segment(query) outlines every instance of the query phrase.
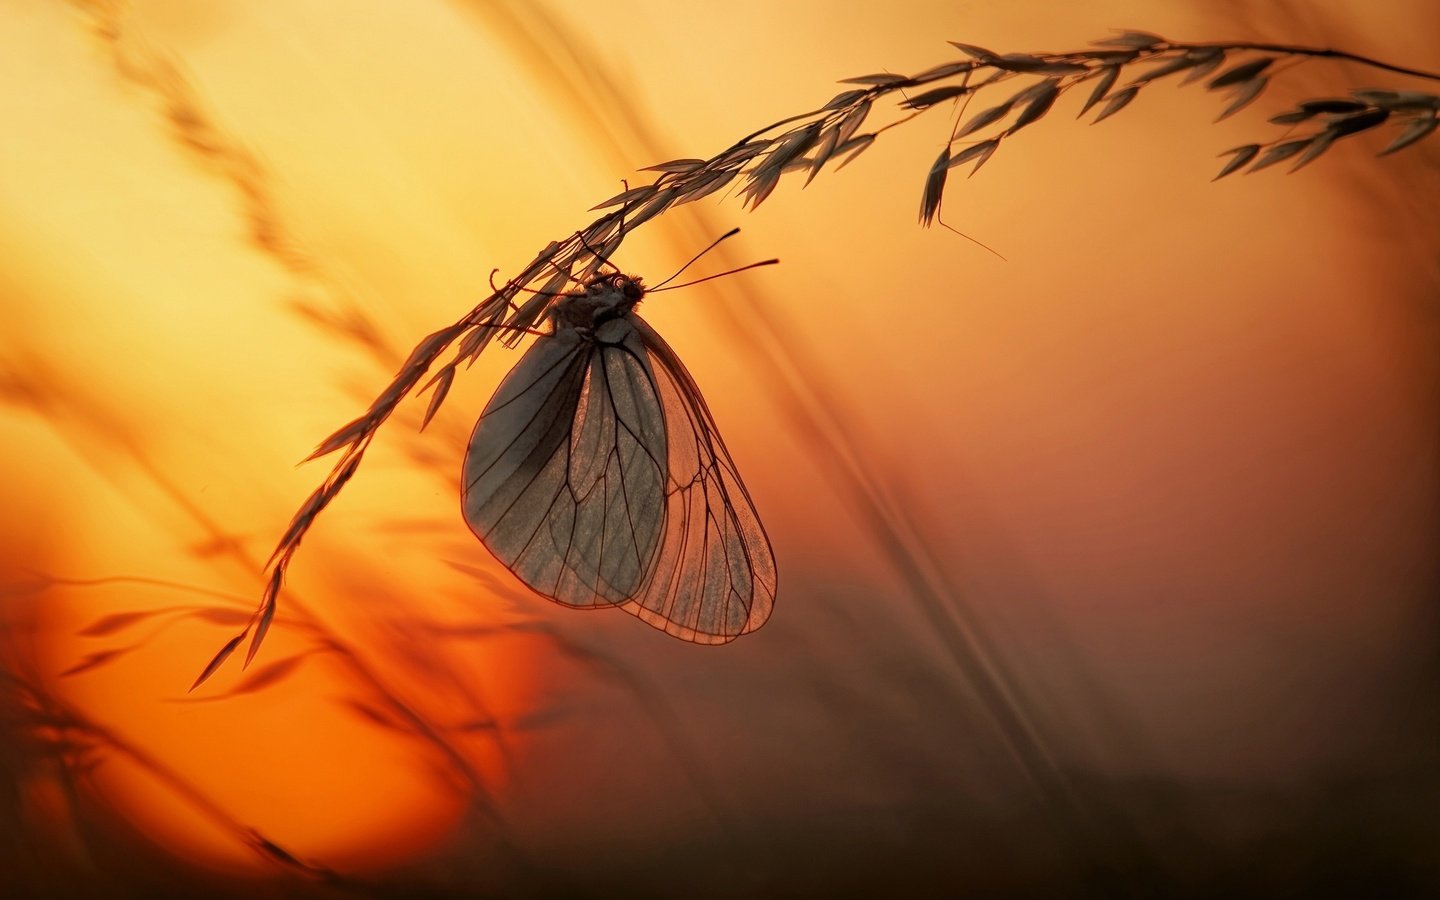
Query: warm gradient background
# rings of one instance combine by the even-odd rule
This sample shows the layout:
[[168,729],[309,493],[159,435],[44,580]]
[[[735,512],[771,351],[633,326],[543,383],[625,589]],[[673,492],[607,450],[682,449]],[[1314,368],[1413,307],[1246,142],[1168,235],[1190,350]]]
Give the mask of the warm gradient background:
[[1440,9],[1432,2],[910,2],[882,14],[873,3],[452,2],[0,0],[0,590],[0,863],[9,897],[232,891],[238,895],[659,894],[729,896],[946,885],[944,893],[1302,893],[1326,887],[1397,895],[1437,887],[1440,597],[1440,181],[1435,140],[1379,161],[1380,134],[1345,143],[1306,170],[1211,182],[1221,149],[1274,135],[1264,119],[1297,98],[1410,82],[1353,67],[1308,62],[1235,119],[1213,126],[1219,97],[1162,82],[1101,127],[1074,123],[1075,98],[1002,148],[977,179],[951,182],[945,219],[1009,258],[915,223],[922,180],[948,128],[939,113],[893,131],[845,171],[782,186],[754,216],[718,195],[646,225],[622,250],[622,266],[656,279],[732,224],[746,229],[701,271],[778,255],[784,264],[657,298],[644,308],[702,385],[767,524],[781,565],[779,605],[765,629],[720,650],[683,645],[622,614],[566,612],[530,595],[491,560],[458,516],[456,477],[470,424],[515,353],[487,352],[423,435],[417,404],[389,424],[354,483],[306,541],[272,637],[248,674],[232,664],[194,695],[184,689],[258,599],[261,563],[326,464],[294,465],[378,392],[413,343],[485,297],[490,269],[510,274],[650,162],[712,153],[754,129],[827,100],[836,79],[882,70],[911,72],[951,58],[947,37],[1006,51],[1070,49],[1126,25],[1189,40],[1248,39],[1331,45],[1421,68],[1440,69]]

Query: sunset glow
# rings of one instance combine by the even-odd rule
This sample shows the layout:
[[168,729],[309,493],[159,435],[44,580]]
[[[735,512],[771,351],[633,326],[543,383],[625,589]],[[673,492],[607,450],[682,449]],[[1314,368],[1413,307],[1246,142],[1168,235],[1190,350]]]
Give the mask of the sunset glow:
[[[775,256],[780,264],[645,298],[637,310],[676,351],[704,394],[773,544],[779,585],[769,623],[723,647],[691,646],[614,610],[572,611],[534,595],[475,539],[460,513],[460,464],[477,415],[524,348],[487,348],[422,432],[428,396],[402,403],[296,556],[273,628],[248,669],[238,654],[188,694],[204,663],[250,619],[274,544],[334,458],[296,464],[379,395],[416,343],[464,315],[546,246],[594,220],[594,204],[654,176],[645,165],[714,154],[762,126],[824,104],[850,75],[917,72],[958,57],[946,38],[1007,52],[1076,49],[1125,25],[1188,41],[1248,40],[1335,47],[1421,69],[1440,69],[1440,14],[1422,0],[1228,15],[1203,4],[914,3],[881,18],[867,4],[741,2],[692,10],[644,0],[575,4],[81,1],[0,7],[0,199],[6,327],[0,346],[0,429],[8,514],[0,519],[0,652],[19,877],[26,887],[240,883],[301,895],[319,885],[536,895],[681,890],[697,864],[698,896],[764,896],[895,875],[897,889],[964,868],[974,890],[1020,894],[1147,860],[1151,888],[1243,868],[1266,836],[1296,848],[1321,840],[1295,823],[1327,817],[1361,870],[1410,871],[1421,798],[1435,794],[1440,392],[1435,139],[1377,159],[1393,131],[1355,137],[1289,177],[1283,167],[1211,183],[1225,149],[1278,134],[1265,119],[1301,100],[1369,86],[1435,92],[1435,83],[1312,60],[1276,76],[1260,101],[1217,124],[1221,94],[1159,82],[1101,125],[1076,120],[1078,95],[1004,143],[973,179],[951,169],[941,217],[963,235],[915,224],[927,170],[964,112],[937,110],[888,131],[843,170],[787,177],[753,214],[730,187],[656,217],[625,240],[616,264],[654,284],[734,225],[744,230],[686,273],[698,277]],[[1373,819],[1390,824],[1368,844],[1344,830]]]

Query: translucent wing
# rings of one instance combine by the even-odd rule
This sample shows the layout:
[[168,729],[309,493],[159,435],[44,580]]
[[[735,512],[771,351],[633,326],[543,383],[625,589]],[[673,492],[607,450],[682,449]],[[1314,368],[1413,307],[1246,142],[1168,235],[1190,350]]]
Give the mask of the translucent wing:
[[686,641],[711,644],[725,643],[764,624],[773,607],[777,578],[772,549],[749,496],[695,382],[672,349],[639,316],[628,316],[648,352],[654,390],[663,409],[668,449],[664,534],[643,588],[623,607],[648,623]]
[[506,377],[480,417],[471,438],[463,469],[463,512],[469,526],[495,556],[537,592],[569,606],[586,607],[624,603],[637,595],[650,575],[664,525],[666,437],[664,416],[640,333],[625,318],[606,322],[593,339],[583,339],[572,329],[539,338]]
[[570,330],[538,339],[504,380],[478,421],[463,464],[463,513],[471,528],[500,560],[535,591],[567,605],[582,607],[616,605],[674,636],[697,643],[722,644],[763,625],[773,607],[777,575],[769,540],[697,386],[674,352],[646,322],[632,314],[605,322],[589,340]]

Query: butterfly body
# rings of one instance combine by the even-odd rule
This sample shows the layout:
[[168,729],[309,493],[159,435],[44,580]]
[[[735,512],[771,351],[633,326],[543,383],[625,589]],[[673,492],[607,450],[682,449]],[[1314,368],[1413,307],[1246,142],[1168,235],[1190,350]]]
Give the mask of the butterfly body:
[[538,593],[573,608],[619,607],[676,636],[699,643],[724,643],[763,624],[775,600],[775,565],[767,537],[695,383],[672,350],[634,310],[646,291],[639,279],[617,273],[596,277],[580,291],[561,297],[550,313],[551,333],[540,335],[502,382],[475,425],[463,467],[462,511],[472,530],[513,573]]
[[645,287],[640,279],[618,274],[600,277],[587,284],[584,291],[565,295],[557,303],[550,316],[556,334],[572,329],[582,334],[593,333],[606,322],[620,320],[631,314],[645,294]]

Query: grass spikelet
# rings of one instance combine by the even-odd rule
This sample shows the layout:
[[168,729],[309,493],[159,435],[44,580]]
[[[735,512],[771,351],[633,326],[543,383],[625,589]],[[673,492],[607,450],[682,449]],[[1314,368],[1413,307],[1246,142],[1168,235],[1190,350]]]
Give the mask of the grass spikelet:
[[[788,175],[804,171],[806,185],[834,158],[836,171],[854,161],[885,132],[929,111],[967,100],[993,85],[1018,78],[1030,81],[1008,99],[983,109],[954,132],[926,176],[920,207],[920,223],[931,225],[941,206],[949,168],[975,160],[974,173],[997,151],[1001,139],[1041,120],[1070,89],[1090,83],[1080,115],[1099,105],[1095,123],[1121,112],[1146,88],[1165,76],[1183,73],[1182,86],[1208,77],[1207,88],[1232,92],[1222,120],[1259,98],[1284,59],[1338,59],[1404,76],[1440,82],[1440,75],[1332,49],[1243,42],[1181,43],[1145,31],[1123,31],[1081,50],[1057,53],[997,53],[970,44],[951,42],[962,57],[934,65],[915,75],[875,73],[840,80],[850,87],[821,105],[760,128],[710,156],[673,159],[643,169],[658,174],[651,183],[630,187],[590,208],[607,213],[563,240],[550,242],[533,261],[454,324],[429,335],[412,350],[401,369],[366,411],[322,442],[311,459],[344,450],[323,485],[308,498],[278,542],[247,658],[253,658],[277,609],[284,573],[309,528],[357,470],[369,441],[404,399],[431,385],[435,388],[420,425],[430,422],[446,399],[456,367],[474,361],[494,340],[512,347],[541,322],[549,306],[570,280],[584,277],[620,248],[629,233],[677,205],[704,197],[739,182],[738,197],[752,210],[759,207]],[[1320,119],[1323,127],[1312,134],[1234,148],[1217,179],[1246,168],[1254,172],[1295,156],[1293,171],[1315,160],[1339,139],[1367,131],[1391,120],[1403,129],[1380,153],[1394,152],[1430,136],[1436,129],[1440,95],[1414,91],[1356,90],[1351,99],[1303,101],[1295,112],[1275,117],[1274,124],[1288,125]],[[202,128],[203,121],[178,90],[150,84],[173,102],[172,120],[199,153],[223,152]],[[905,115],[864,134],[858,132],[883,100]],[[207,666],[197,684],[214,672],[239,642],[234,639]],[[957,149],[956,141],[997,128],[1000,132]],[[1113,90],[1124,71],[1142,67],[1119,92]],[[1001,122],[1018,106],[1015,122],[1000,130]],[[275,223],[257,217],[257,235]],[[533,292],[522,304],[515,301],[523,291]],[[1213,75],[1228,60],[1231,67]]]

